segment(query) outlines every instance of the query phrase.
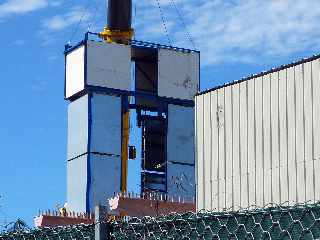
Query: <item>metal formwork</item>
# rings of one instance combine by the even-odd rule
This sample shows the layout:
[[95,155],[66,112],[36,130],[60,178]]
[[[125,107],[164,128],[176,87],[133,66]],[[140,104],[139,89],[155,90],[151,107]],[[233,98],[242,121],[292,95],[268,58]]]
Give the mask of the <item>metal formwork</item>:
[[197,203],[198,209],[218,209],[247,207],[251,205],[262,206],[271,203],[316,201],[320,199],[320,194],[318,190],[320,186],[320,179],[317,173],[320,171],[320,104],[319,57],[314,57],[293,64],[269,71],[235,83],[213,89],[200,94],[196,98],[196,123]]

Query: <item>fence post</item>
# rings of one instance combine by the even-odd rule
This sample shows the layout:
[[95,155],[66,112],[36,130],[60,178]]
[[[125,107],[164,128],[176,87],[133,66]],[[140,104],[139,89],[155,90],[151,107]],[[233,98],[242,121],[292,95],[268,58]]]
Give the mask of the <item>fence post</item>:
[[108,211],[106,206],[101,206],[99,205],[95,207],[95,240],[108,240],[108,228],[107,217]]

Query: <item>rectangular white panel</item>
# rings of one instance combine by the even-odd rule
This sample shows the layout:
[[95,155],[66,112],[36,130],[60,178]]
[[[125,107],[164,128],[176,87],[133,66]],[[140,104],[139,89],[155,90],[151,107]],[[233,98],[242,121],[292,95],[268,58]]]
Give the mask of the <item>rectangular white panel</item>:
[[271,179],[272,189],[271,202],[278,204],[280,204],[280,162],[279,153],[280,155],[279,146],[279,90],[279,72],[275,72],[271,74],[271,89],[270,87],[271,93],[271,156],[272,160],[271,163]]
[[[262,204],[264,205],[271,202],[272,198],[271,199],[272,189],[271,168],[272,164],[271,145],[272,138],[271,137],[271,110],[270,106],[271,102],[271,94],[270,90],[271,86],[271,75],[269,74],[263,78],[263,135],[263,167],[262,165],[263,171],[263,200]],[[261,206],[261,204],[258,205]]]
[[[248,174],[249,182],[248,186],[249,186],[248,192],[249,198],[249,205],[256,205],[257,200],[256,191],[257,188],[256,183],[256,161],[255,140],[255,101],[254,97],[255,87],[255,80],[251,81],[247,81],[246,83],[247,87],[247,102],[248,106],[247,127],[248,140],[247,141],[247,148],[248,154],[247,152],[248,170],[249,168]],[[260,179],[262,175],[261,173],[260,177]],[[261,185],[260,188],[262,188]]]
[[86,95],[72,102],[68,106],[68,135],[67,158],[69,160],[75,158],[83,154],[87,153],[88,141],[88,95]]
[[[204,154],[204,159],[206,159],[206,161],[204,161],[204,175],[205,189],[204,187],[205,193],[206,193],[204,197],[212,198],[212,191],[211,193],[212,186],[211,175],[212,177],[211,171],[212,167],[211,150],[211,131],[205,131],[204,134],[204,139],[205,139],[203,144]],[[208,95],[204,96],[204,109],[208,110],[203,112],[203,124],[205,129],[210,129],[210,123],[211,125],[210,116],[210,106],[211,102],[210,95],[209,93]],[[212,201],[207,201],[205,198],[205,209],[209,209],[212,208]]]
[[295,67],[295,100],[296,104],[295,105],[296,127],[296,150],[297,172],[297,184],[298,202],[304,202],[306,199],[306,191],[305,193],[306,188],[305,181],[305,162],[304,153],[305,149],[304,138],[304,112],[303,95],[304,89],[303,66],[299,65]]
[[194,96],[197,92],[199,84],[199,66],[200,62],[199,53],[193,52],[181,52],[172,50],[164,49],[159,49],[158,58],[158,95],[164,97],[176,98],[178,99],[193,100]]
[[306,200],[314,200],[314,174],[313,149],[312,126],[313,122],[312,91],[312,62],[308,62],[303,65],[304,83],[304,94],[303,92],[304,100],[303,98],[304,106],[304,139],[305,149],[304,154],[305,168],[306,190]]
[[313,174],[315,179],[314,180],[314,188],[315,190],[314,195],[315,201],[316,201],[320,200],[320,180],[317,176],[320,171],[320,120],[320,77],[320,70],[319,59],[312,61],[312,97],[313,101],[312,105],[313,113],[313,129],[312,133],[313,143],[313,154],[314,170]]
[[130,91],[131,87],[131,48],[129,45],[113,44],[103,42],[87,41],[87,73],[86,80],[88,85],[95,86],[117,89]]
[[289,200],[289,183],[288,185],[289,180],[288,161],[289,161],[288,156],[288,124],[287,108],[288,110],[287,103],[287,71],[286,69],[279,72],[279,142],[280,164],[280,203],[282,203]]
[[87,154],[71,161],[68,161],[67,166],[67,210],[71,212],[75,212],[80,213],[86,212],[87,187],[87,160],[88,156]]
[[119,155],[119,157],[111,156],[105,156],[97,154],[90,154],[90,166],[91,170],[90,189],[90,209],[94,209],[95,206],[100,205],[106,205],[107,200],[115,195],[113,194],[120,192],[121,174],[121,159]]
[[236,208],[241,206],[241,200],[242,196],[241,189],[242,180],[241,171],[241,163],[240,140],[241,142],[240,135],[240,123],[241,125],[240,118],[240,96],[239,92],[240,88],[240,84],[238,85],[233,85],[231,89],[232,93],[231,101],[232,103],[232,164],[233,162],[232,171],[232,182],[233,194],[232,198],[233,202],[233,206]]
[[167,170],[167,186],[168,192],[167,192],[169,196],[177,197],[181,197],[181,199],[189,200],[189,201],[193,199],[195,195],[195,186],[194,182],[195,174],[194,167],[192,166],[177,164],[173,164],[169,162],[168,161]]
[[91,98],[91,107],[90,111],[91,115],[91,152],[97,152],[102,154],[120,156],[121,154],[121,120],[122,116],[121,109],[121,98],[119,97],[99,94],[93,94]]
[[264,158],[263,154],[264,144],[263,140],[264,136],[263,128],[264,124],[263,115],[263,111],[264,109],[262,95],[263,97],[264,85],[265,81],[263,77],[260,77],[253,80],[254,82],[254,97],[253,95],[254,103],[254,115],[253,128],[254,144],[253,146],[249,145],[248,148],[253,148],[254,156],[253,160],[254,162],[254,168],[249,171],[254,172],[255,176],[255,204],[258,206],[263,206],[264,204]]
[[197,131],[195,132],[196,136],[196,156],[197,160],[196,165],[196,175],[197,177],[195,181],[196,181],[197,191],[196,197],[197,201],[197,208],[200,209],[204,209],[204,196],[205,192],[204,189],[205,185],[203,181],[204,179],[203,169],[204,161],[204,153],[203,149],[204,137],[203,133],[204,135],[203,129],[204,131],[203,118],[203,102],[204,96],[200,96],[196,98],[196,114],[195,112],[196,118],[196,125]]
[[195,162],[194,157],[195,156],[194,149],[194,108],[190,107],[186,107],[168,104],[168,121],[167,144],[167,160],[173,162],[192,164],[196,163]]
[[289,184],[289,200],[293,201],[297,201],[297,174],[296,151],[296,127],[295,104],[295,88],[294,71],[294,67],[292,67],[287,69],[287,104],[288,126],[288,168],[290,181]]
[[[221,210],[226,207],[226,200],[225,196],[226,192],[226,185],[225,158],[226,153],[225,152],[225,96],[225,89],[223,88],[224,89],[220,89],[217,91],[218,97],[218,110],[217,114],[218,128],[218,156],[219,154],[218,163],[218,201],[218,210]],[[206,131],[206,129],[203,130]]]
[[232,205],[233,199],[233,187],[232,183],[233,179],[233,169],[232,148],[233,142],[232,121],[232,87],[226,87],[225,90],[225,126],[224,130],[225,138],[224,146],[225,152],[225,184],[226,182],[225,191],[225,207],[230,206],[234,206]]
[[209,97],[210,95],[210,103],[211,107],[210,112],[210,128],[211,132],[210,136],[211,148],[211,156],[209,162],[210,160],[211,166],[211,173],[210,180],[212,184],[211,187],[212,187],[211,191],[212,197],[211,201],[210,201],[212,205],[212,209],[217,209],[218,205],[218,170],[219,172],[218,163],[218,156],[219,158],[218,151],[218,121],[217,117],[218,111],[218,103],[217,92],[210,92]]
[[84,67],[85,58],[85,45],[84,47],[83,45],[70,52],[66,55],[66,67],[65,71],[66,71],[65,75],[66,79],[65,78],[66,83],[65,88],[65,97],[68,98],[79,92],[83,90],[85,85],[85,76],[84,72],[85,66]]
[[239,123],[240,127],[239,146],[240,156],[239,154],[240,172],[240,176],[241,180],[240,187],[240,192],[241,196],[240,207],[244,207],[249,205],[249,180],[248,157],[248,121],[247,123],[248,115],[248,103],[247,98],[248,94],[247,89],[247,84],[248,83],[244,82],[239,84],[240,85],[239,100]]

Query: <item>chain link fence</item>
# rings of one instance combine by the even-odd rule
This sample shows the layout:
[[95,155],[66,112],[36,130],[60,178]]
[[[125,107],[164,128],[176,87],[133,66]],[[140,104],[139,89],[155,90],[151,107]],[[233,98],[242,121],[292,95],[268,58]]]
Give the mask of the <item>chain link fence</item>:
[[[304,239],[320,239],[320,203],[314,204],[302,204],[289,207],[284,205],[268,207],[261,209],[242,210],[235,212],[207,212],[176,214],[154,218],[149,217],[139,218],[132,218],[128,220],[116,221],[107,223],[107,239],[127,240],[144,239],[160,240],[172,239],[176,240],[197,239]],[[28,233],[17,232],[0,235],[0,240],[54,239],[95,239],[94,233],[95,229],[95,225],[76,225],[76,226],[34,230]]]

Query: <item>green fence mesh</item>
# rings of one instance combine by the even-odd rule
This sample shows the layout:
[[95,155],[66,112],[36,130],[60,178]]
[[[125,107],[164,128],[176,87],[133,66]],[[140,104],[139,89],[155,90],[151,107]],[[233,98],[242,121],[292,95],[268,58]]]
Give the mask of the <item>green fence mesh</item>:
[[156,218],[150,218],[146,217],[141,219],[135,218],[127,222],[115,222],[111,224],[110,239],[173,239],[177,240],[194,239],[320,239],[320,203],[309,205],[306,204],[290,207],[280,206],[263,208],[265,209],[245,210],[234,212],[212,212],[178,214],[173,214],[168,216]]
[[[107,239],[133,239],[173,239],[177,240],[194,239],[320,239],[320,203],[310,204],[296,205],[291,207],[281,206],[250,210],[243,210],[235,212],[206,212],[179,214],[175,214],[154,218],[149,217],[141,218],[133,218],[127,221],[117,221],[108,223],[108,228]],[[40,229],[29,232],[22,232],[8,233],[0,236],[0,240],[4,240],[55,239],[94,239],[94,225],[76,225],[76,226]]]
[[95,240],[94,231],[94,225],[73,225],[75,226],[64,227],[48,228],[44,228],[33,230],[29,232],[13,232],[0,235],[0,240],[59,240],[57,239],[66,240],[85,240],[83,239],[90,240]]

